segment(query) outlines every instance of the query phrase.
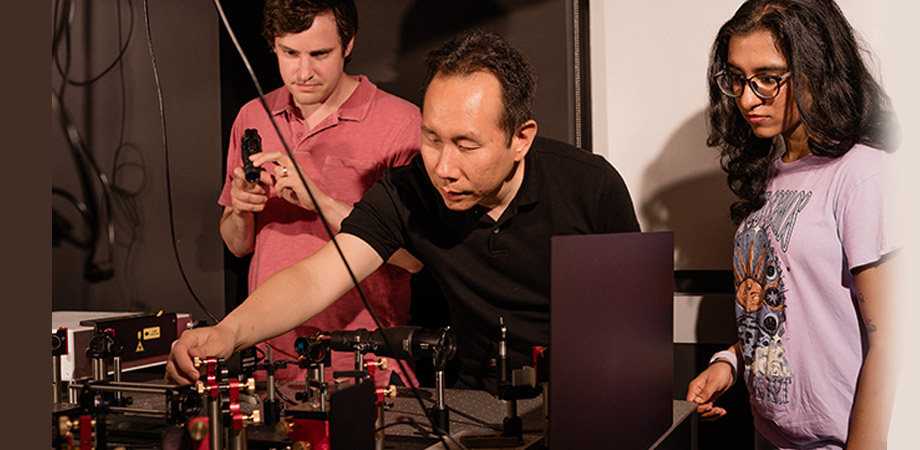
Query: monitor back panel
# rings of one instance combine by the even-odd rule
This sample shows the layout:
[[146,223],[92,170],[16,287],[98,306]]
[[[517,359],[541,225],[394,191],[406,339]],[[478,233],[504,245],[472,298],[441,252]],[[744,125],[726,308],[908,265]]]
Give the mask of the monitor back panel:
[[549,435],[550,448],[615,448],[632,449],[649,448],[672,424],[673,369],[673,232],[654,232],[559,236],[552,238]]

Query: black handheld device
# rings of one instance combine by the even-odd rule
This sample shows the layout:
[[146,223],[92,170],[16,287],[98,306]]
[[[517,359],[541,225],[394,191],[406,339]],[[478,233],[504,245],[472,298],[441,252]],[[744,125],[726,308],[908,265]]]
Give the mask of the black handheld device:
[[246,129],[241,140],[241,154],[245,176],[246,180],[251,183],[257,183],[260,179],[260,169],[255,167],[250,159],[251,155],[261,152],[261,139],[257,129]]

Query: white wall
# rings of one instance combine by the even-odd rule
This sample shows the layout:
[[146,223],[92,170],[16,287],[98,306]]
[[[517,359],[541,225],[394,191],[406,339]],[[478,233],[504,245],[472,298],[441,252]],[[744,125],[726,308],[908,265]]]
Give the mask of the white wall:
[[[707,0],[610,1],[590,1],[592,107],[594,151],[605,155],[622,173],[631,191],[642,228],[646,231],[671,230],[675,232],[675,268],[680,269],[729,269],[732,230],[728,212],[732,197],[725,184],[725,176],[719,167],[717,150],[706,147],[706,70],[709,50],[718,28],[730,17],[741,3],[737,0]],[[865,36],[872,48],[881,47],[883,10],[868,0],[841,0],[840,5],[857,30]],[[879,51],[878,56],[884,62],[888,53]]]

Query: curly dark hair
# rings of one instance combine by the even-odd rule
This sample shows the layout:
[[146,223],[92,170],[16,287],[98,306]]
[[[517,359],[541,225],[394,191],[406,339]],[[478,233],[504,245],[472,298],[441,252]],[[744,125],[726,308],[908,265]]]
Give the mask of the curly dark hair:
[[533,118],[533,104],[536,88],[536,77],[533,67],[525,55],[497,34],[476,29],[464,33],[452,39],[436,49],[429,52],[426,58],[426,74],[421,87],[423,98],[428,86],[436,75],[455,76],[464,76],[483,71],[493,74],[499,81],[502,91],[503,110],[500,125],[506,133],[509,144],[518,127],[526,121]]
[[776,156],[775,140],[758,138],[739,110],[734,99],[723,95],[714,79],[716,74],[726,69],[730,37],[764,30],[772,35],[779,51],[784,55],[790,70],[796,106],[802,124],[807,132],[809,150],[818,156],[840,157],[857,143],[891,151],[896,150],[899,140],[899,129],[889,98],[864,63],[861,53],[862,49],[852,28],[837,5],[831,0],[751,0],[744,3],[721,28],[712,47],[708,72],[710,129],[707,144],[721,149],[722,168],[728,173],[728,186],[739,198],[731,207],[731,218],[737,225],[752,212],[763,206],[765,189],[771,175],[772,162]]
[[356,7],[353,0],[268,0],[265,4],[263,11],[262,34],[270,48],[274,47],[275,38],[289,33],[294,34],[299,33],[310,28],[316,15],[326,12],[331,12],[334,16],[344,52],[347,45],[357,32],[358,26],[358,16]]

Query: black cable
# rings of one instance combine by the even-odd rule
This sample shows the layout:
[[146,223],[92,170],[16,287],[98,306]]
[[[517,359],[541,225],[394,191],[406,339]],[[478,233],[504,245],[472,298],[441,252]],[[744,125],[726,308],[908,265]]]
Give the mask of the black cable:
[[[141,158],[141,162],[119,162],[123,149],[133,147],[123,142],[116,149],[112,168],[113,180],[114,210],[122,213],[126,225],[115,228],[125,229],[125,233],[119,233],[119,237],[127,235],[127,239],[120,243],[117,239],[115,243],[127,247],[124,264],[126,273],[134,245],[137,241],[138,234],[137,230],[141,226],[142,222],[137,203],[136,198],[145,188],[147,183],[145,173],[146,165],[140,152],[135,154]],[[127,189],[119,185],[119,173],[134,166],[141,173],[140,186],[132,190]]]
[[[66,199],[69,203],[73,205],[80,214],[84,221],[88,223],[91,221],[90,214],[87,205],[65,190],[58,188],[52,187],[52,196],[56,195]],[[67,230],[60,230],[63,231],[68,232],[63,238],[81,249],[91,249],[93,242],[91,239],[81,240],[75,237]],[[52,213],[56,215],[53,205],[52,206]]]
[[[373,309],[334,235],[311,190],[299,165],[295,163],[294,168],[304,186],[322,224],[345,266],[348,273],[362,302],[379,329],[385,328]],[[282,134],[278,125],[265,99],[261,85],[256,76],[230,25],[219,0],[213,0],[215,6],[229,36],[240,56],[254,84],[259,96],[260,102],[284,148],[287,155],[292,161],[296,161],[288,143]],[[433,418],[428,417],[433,429],[437,430],[442,442],[447,447],[444,437],[445,435],[460,448],[465,449],[465,447],[448,434],[443,433],[434,422]],[[425,409],[418,389],[407,376],[407,382],[424,413]],[[386,334],[382,334],[385,345],[391,350],[395,348],[389,340]],[[409,374],[402,360],[396,359],[398,365],[404,374]]]
[[[71,65],[71,55],[70,36],[76,8],[71,0],[67,0],[62,4],[57,0],[54,5],[54,16],[58,19],[53,36],[52,59],[58,62],[57,66],[63,79],[60,88],[56,93],[52,88],[53,108],[58,111],[77,167],[87,211],[83,216],[90,228],[92,242],[84,271],[84,277],[91,281],[101,281],[110,278],[113,273],[111,265],[114,258],[115,230],[113,218],[113,199],[112,186],[107,176],[100,169],[93,156],[85,146],[76,128],[67,116],[63,98]],[[90,181],[90,171],[99,181],[102,188],[102,209],[98,207],[95,198],[95,192]],[[101,261],[97,261],[98,239],[104,235],[107,241],[108,255]],[[60,68],[58,50],[62,40],[65,42],[67,55],[66,69]]]
[[52,15],[56,22],[52,38],[52,45],[51,50],[53,55],[60,44],[60,40],[63,35],[64,24],[63,17],[59,18],[59,12],[60,0],[55,0]]
[[[488,422],[456,409],[449,406],[446,406],[448,410],[462,417],[488,428],[499,431],[503,431],[502,427]],[[433,399],[423,398],[423,400],[428,401],[434,404],[437,402]]]
[[[78,131],[69,118],[63,106],[61,98],[52,89],[52,111],[57,113],[68,140],[72,155],[77,166],[88,214],[84,216],[89,219],[92,245],[87,258],[87,265],[84,269],[84,276],[93,281],[100,281],[111,276],[110,268],[95,262],[97,249],[95,245],[103,227],[100,223],[99,212],[95,199],[95,193],[90,182],[90,175],[87,166],[93,171],[102,184],[103,192],[103,206],[105,210],[105,227],[108,231],[109,243],[114,242],[114,228],[111,221],[110,184],[107,176],[99,170],[91,153],[87,151]],[[108,261],[111,261],[111,245]]]
[[[447,409],[452,412],[485,428],[489,428],[496,431],[504,431],[503,427],[495,424],[490,423],[482,419],[478,418],[449,406],[447,406]],[[416,423],[413,421],[408,421],[404,422],[400,422],[392,423],[376,429],[378,431],[393,425],[406,424],[411,424]],[[522,432],[529,433],[535,433],[540,432],[543,430],[535,429],[526,429]],[[436,400],[428,398],[423,398],[423,400],[435,404]]]
[[293,406],[299,405],[295,402],[291,400],[285,395],[283,393],[280,388],[280,383],[279,385],[276,379],[275,386],[275,394],[280,398],[289,404]]
[[52,58],[56,59],[61,40],[65,43],[66,54],[67,58],[66,63],[66,68],[64,72],[65,77],[61,80],[61,84],[56,94],[62,99],[67,85],[66,77],[69,76],[71,57],[70,32],[75,14],[75,7],[71,0],[65,0],[62,6],[59,1],[55,1],[54,14],[57,17],[60,13],[60,19],[53,38],[52,49]]
[[264,350],[263,350],[257,346],[253,346],[252,348],[254,348],[257,353],[261,353],[262,355],[261,357],[257,357],[255,362],[258,362],[266,358],[267,356]]
[[[58,72],[62,77],[64,83],[77,86],[85,86],[93,83],[97,81],[107,74],[119,64],[126,52],[132,36],[134,28],[134,16],[133,3],[129,0],[127,1],[130,11],[130,23],[128,37],[123,44],[119,38],[121,47],[119,52],[115,59],[102,71],[98,74],[83,81],[77,81],[69,79],[69,69],[67,75],[61,65],[60,60],[56,52],[53,52],[53,59]],[[69,68],[71,53],[69,47],[69,29],[68,32],[68,40],[67,65]],[[119,32],[120,30],[121,17],[120,10],[120,3],[116,3],[118,8]],[[72,23],[73,15],[71,15],[70,23]]]
[[[121,159],[124,149],[131,148],[137,150],[135,146],[130,146],[125,142],[127,107],[125,73],[123,59],[119,57],[118,71],[121,97],[121,116],[118,143],[115,149],[112,164],[112,176],[115,208],[122,213],[127,223],[123,228],[127,229],[127,241],[123,244],[126,249],[123,265],[123,272],[126,276],[130,273],[128,269],[138,237],[138,231],[142,223],[138,207],[135,198],[145,190],[147,184],[146,165],[143,154],[136,150],[135,155],[140,159],[140,163],[122,163]],[[131,191],[119,185],[119,173],[133,166],[137,167],[141,176],[129,178],[133,180],[140,179],[137,187]],[[116,3],[118,42],[122,42],[122,14],[121,3]],[[130,10],[131,24],[126,42],[130,40],[134,32],[134,11],[133,4],[128,0]],[[128,295],[133,297],[133,292],[129,290]]]
[[150,27],[148,1],[144,0],[144,17],[146,37],[153,71],[159,107],[161,127],[161,136],[163,142],[166,182],[169,222],[172,248],[181,275],[187,289],[203,312],[216,323],[220,321],[215,316],[211,314],[197,296],[192,288],[184,270],[178,250],[176,242],[170,175],[169,154],[168,147],[164,100],[152,41]]
[[375,428],[374,432],[377,433],[378,432],[394,426],[403,425],[410,426],[414,428],[425,432],[434,434],[433,430],[430,429],[424,426],[424,424],[415,420],[407,420],[405,421],[399,421],[386,424],[380,427]]

